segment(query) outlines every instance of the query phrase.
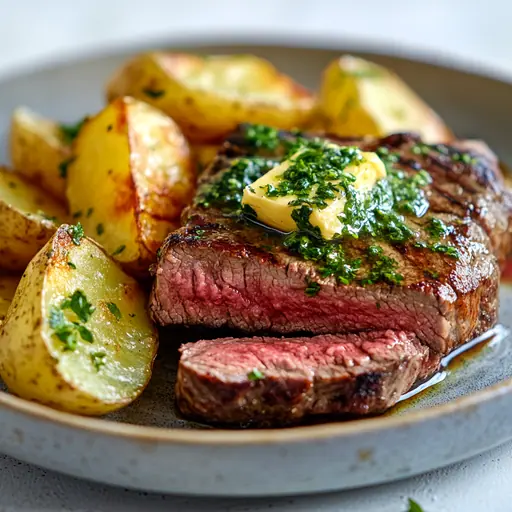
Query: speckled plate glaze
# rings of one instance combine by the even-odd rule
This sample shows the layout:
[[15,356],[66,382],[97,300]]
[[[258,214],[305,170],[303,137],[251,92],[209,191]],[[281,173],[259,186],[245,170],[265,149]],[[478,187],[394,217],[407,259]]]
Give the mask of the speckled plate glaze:
[[[500,320],[503,326],[471,352],[459,357],[443,370],[435,386],[399,405],[382,417],[277,430],[217,430],[181,419],[174,408],[173,388],[177,358],[176,347],[178,339],[165,340],[155,368],[154,378],[142,397],[130,407],[103,419],[89,419],[58,412],[0,391],[0,451],[28,462],[80,477],[123,486],[155,491],[204,495],[266,495],[293,494],[351,488],[380,483],[406,477],[460,461],[512,438],[512,338],[505,327],[512,327],[512,288],[502,284]],[[503,160],[512,162],[509,140],[512,111],[512,85],[464,72],[398,58],[371,56],[396,70],[438,110],[461,137],[480,137],[488,141]],[[0,83],[0,140],[5,141],[10,113],[15,106],[23,104],[50,116],[70,122],[102,107],[104,80],[127,56],[117,55],[80,61],[29,72]],[[234,52],[255,53],[266,57],[308,86],[316,87],[322,68],[341,51],[298,48],[243,46],[195,47],[202,52]],[[0,161],[8,160],[4,142],[0,154]]]

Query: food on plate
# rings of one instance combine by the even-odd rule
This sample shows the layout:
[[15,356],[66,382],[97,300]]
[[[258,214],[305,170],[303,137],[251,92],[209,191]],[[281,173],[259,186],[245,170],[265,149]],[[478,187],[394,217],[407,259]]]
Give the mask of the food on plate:
[[[128,405],[140,395],[150,379],[158,342],[156,326],[200,327],[206,339],[182,345],[176,385],[176,401],[183,414],[206,423],[251,426],[284,426],[326,415],[369,415],[383,412],[439,369],[443,357],[493,327],[497,322],[500,272],[512,250],[512,195],[494,154],[482,140],[457,140],[438,115],[391,70],[359,58],[343,55],[325,69],[318,98],[265,60],[251,55],[206,56],[154,51],[136,56],[119,69],[107,85],[108,103],[101,112],[74,125],[61,125],[20,107],[13,114],[10,141],[14,171],[0,170],[0,374],[12,393],[62,410],[98,416]],[[238,337],[225,338],[209,328],[230,328]],[[150,276],[154,279],[148,306],[145,293]],[[6,273],[26,270],[21,279]]]
[[22,271],[33,257],[49,239],[55,231],[59,223],[66,220],[67,213],[63,206],[49,195],[24,178],[5,168],[0,168],[0,268]]
[[115,100],[97,115],[89,120],[80,131],[74,143],[73,161],[68,166],[67,195],[71,212],[82,224],[87,235],[95,239],[118,261],[129,271],[142,276],[146,275],[165,236],[178,225],[182,209],[190,200],[194,191],[196,174],[188,144],[177,125],[168,117],[158,110],[143,102],[124,96]]
[[303,126],[311,116],[314,100],[310,92],[279,71],[267,61],[252,55],[230,55],[200,56],[191,54],[154,52],[139,55],[128,62],[112,77],[107,87],[107,98],[111,100],[120,96],[129,95],[150,103],[163,111],[175,120],[189,139],[195,142],[215,142],[236,128],[237,124],[244,122],[263,123],[285,129]]
[[220,144],[197,144],[192,146],[192,149],[195,159],[198,170],[198,174],[201,174],[213,160],[216,156],[220,148]]
[[[435,360],[493,326],[497,320],[500,264],[511,246],[511,204],[496,160],[474,150],[474,144],[459,141],[451,145],[428,145],[415,135],[401,134],[380,138],[322,140],[255,126],[246,127],[229,138],[215,164],[203,174],[195,200],[184,216],[186,225],[169,236],[161,250],[150,306],[154,320],[161,325],[193,325],[234,328],[249,332],[332,334],[353,331],[355,339],[364,331],[394,330],[413,335]],[[272,229],[251,205],[243,202],[245,190],[253,188],[260,178],[299,153],[290,166],[264,190],[269,201],[287,198],[297,228],[288,232]],[[347,170],[368,160],[368,152],[385,164],[386,175],[373,176],[373,186],[362,190],[357,188],[357,176]],[[346,206],[334,227],[334,238],[325,238],[321,228],[310,219],[342,197]],[[226,367],[218,367],[216,376],[223,381]],[[383,409],[368,407],[367,414]],[[402,369],[396,371],[393,378],[398,379]],[[398,393],[387,405],[400,398]]]
[[316,127],[339,136],[361,136],[370,135],[381,136],[396,132],[418,132],[425,142],[446,142],[453,138],[452,133],[437,114],[406,84],[395,74],[386,68],[366,60],[348,55],[344,55],[329,64],[324,72],[318,102],[318,116],[315,121]]
[[129,404],[142,392],[149,380],[157,345],[157,334],[147,315],[145,294],[134,279],[125,274],[115,262],[93,241],[85,237],[79,226],[63,225],[30,263],[21,280],[0,332],[0,375],[11,392],[23,398],[46,404],[58,409],[88,415],[104,414]]
[[297,422],[308,416],[332,414],[364,414],[383,411],[389,407],[418,380],[430,374],[440,358],[430,354],[429,349],[412,334],[398,331],[377,331],[358,334],[319,335],[311,337],[278,338],[272,337],[234,338],[200,341],[182,346],[176,387],[179,409],[189,416],[202,421],[258,426],[284,425]]
[[0,326],[2,324],[15,292],[20,279],[21,278],[17,276],[5,275],[0,274]]
[[10,133],[10,150],[12,165],[15,170],[51,194],[57,199],[64,202],[66,198],[65,192],[66,186],[65,178],[66,172],[66,164],[71,157],[71,148],[70,144],[81,123],[71,126],[60,124],[52,120],[44,118],[27,108],[21,107],[15,110],[12,115]]

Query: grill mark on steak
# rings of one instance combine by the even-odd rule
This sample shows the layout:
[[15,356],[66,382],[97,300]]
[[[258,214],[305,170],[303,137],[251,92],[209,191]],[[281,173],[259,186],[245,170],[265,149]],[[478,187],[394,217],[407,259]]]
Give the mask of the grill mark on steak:
[[[479,157],[473,143],[457,143],[453,152],[469,146],[477,163],[454,162],[447,156],[416,155],[411,149],[420,139],[410,134],[396,134],[380,139],[333,139],[337,142],[355,144],[368,152],[384,145],[404,159],[408,165],[397,164],[404,172],[415,173],[411,161],[430,172],[435,183],[426,190],[431,204],[430,212],[448,221],[455,221],[456,231],[450,238],[461,254],[459,261],[442,254],[416,249],[409,245],[402,248],[380,243],[388,254],[399,262],[398,271],[405,277],[401,287],[379,284],[362,287],[355,284],[345,286],[337,284],[334,278],[320,278],[315,265],[289,253],[282,247],[279,237],[260,228],[246,226],[214,209],[190,207],[183,214],[185,226],[170,236],[163,246],[151,299],[151,309],[154,320],[161,325],[178,324],[233,328],[253,332],[270,331],[282,333],[309,332],[313,334],[343,332],[388,328],[413,332],[434,350],[444,354],[494,325],[497,315],[498,260],[503,259],[510,247],[510,201],[496,161],[487,147]],[[229,165],[234,155],[269,155],[245,146],[243,136],[236,134],[225,143],[222,151],[200,180],[207,182]],[[304,292],[306,278],[320,282],[322,291],[315,297],[307,297]],[[347,252],[359,255],[360,241],[346,243]],[[426,277],[425,270],[433,270],[439,274],[438,280]],[[420,225],[425,219],[414,220]]]
[[[204,340],[182,346],[176,389],[178,404],[183,414],[213,423],[267,426],[296,423],[307,417],[330,414],[345,415],[363,415],[380,413],[396,403],[402,394],[418,380],[430,376],[439,364],[439,357],[434,355],[411,334],[388,331],[345,335],[321,335],[310,338],[277,338],[261,337],[234,339]],[[256,369],[263,374],[263,378],[254,380],[249,375]]]

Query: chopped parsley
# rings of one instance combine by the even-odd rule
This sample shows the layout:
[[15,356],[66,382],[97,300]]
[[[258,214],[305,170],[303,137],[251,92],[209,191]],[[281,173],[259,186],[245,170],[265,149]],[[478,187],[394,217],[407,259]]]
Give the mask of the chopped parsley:
[[72,295],[64,300],[61,305],[61,310],[67,309],[71,309],[82,322],[87,322],[95,310],[91,303],[88,301],[86,296],[82,290],[76,290]]
[[59,129],[60,127],[60,131],[63,141],[67,144],[71,144],[78,135],[78,134],[87,120],[89,118],[85,117],[78,122],[74,124],[60,124]]
[[[293,138],[273,128],[260,125],[245,125],[245,140],[247,146],[272,153],[272,157],[247,156],[236,159],[229,168],[219,172],[211,182],[202,186],[196,200],[196,205],[207,208],[214,207],[229,215],[239,214],[241,221],[258,222],[256,213],[249,205],[242,205],[243,191],[284,159],[291,160],[276,183],[264,186],[267,198],[293,196],[289,204],[293,207],[291,215],[297,227],[296,231],[282,235],[282,243],[288,251],[315,263],[321,277],[333,277],[341,284],[357,283],[367,285],[382,282],[391,285],[400,285],[404,278],[399,271],[399,262],[384,252],[379,243],[387,244],[398,249],[406,244],[458,258],[458,249],[442,240],[453,232],[453,227],[436,218],[432,218],[420,229],[415,219],[423,218],[430,208],[427,187],[433,182],[430,175],[416,160],[411,173],[395,167],[402,155],[383,146],[375,150],[386,167],[386,176],[378,181],[370,190],[364,192],[354,187],[355,177],[347,168],[364,160],[361,149],[351,146],[334,146],[320,139],[305,139],[296,131]],[[319,228],[311,224],[310,217],[314,209],[325,209],[335,197],[345,197],[344,211],[339,215],[342,231],[331,240],[324,239]],[[449,150],[419,143],[412,147],[412,153],[419,155],[429,155],[434,150],[448,155]],[[318,293],[319,284],[306,281],[305,293],[312,296]],[[343,243],[351,239],[360,240],[356,245]]]
[[124,245],[119,246],[112,254],[112,256],[115,256],[120,254],[126,249],[126,245],[122,244]]
[[201,188],[195,203],[199,206],[207,208],[213,206],[221,208],[236,209],[240,208],[242,200],[244,188],[254,182],[271,169],[277,165],[276,161],[256,157],[254,158],[240,158],[228,169],[222,172],[216,177],[212,183]]
[[307,279],[306,278],[306,283],[307,287],[305,289],[305,294],[309,296],[310,297],[316,296],[319,292],[321,288],[321,285],[317,282],[311,281]]
[[84,231],[82,226],[80,222],[79,222],[75,225],[71,225],[67,227],[67,232],[70,236],[72,240],[73,243],[78,246],[83,238],[84,236]]
[[68,260],[67,264],[70,268],[75,269],[77,268],[75,264],[73,262],[69,261]]
[[252,371],[247,374],[247,378],[251,381],[255,381],[263,379],[265,377],[263,373],[259,370],[257,369],[253,369]]
[[96,232],[98,236],[99,236],[103,235],[104,231],[104,225],[101,223],[99,223],[96,227]]
[[278,147],[280,142],[279,137],[279,133],[277,129],[263,125],[248,125],[245,135],[247,142],[254,147],[260,149],[276,150]]
[[59,163],[59,174],[61,178],[66,178],[68,173],[68,168],[71,163],[75,160],[75,157],[71,157]]
[[89,207],[86,212],[86,217],[89,218],[92,214],[94,210],[94,208],[93,207]]
[[82,216],[83,212],[80,210],[78,211],[77,211],[72,214],[73,218],[80,218]]
[[426,269],[424,272],[425,277],[432,279],[437,279],[440,277],[440,273],[437,271]]
[[99,352],[94,352],[90,353],[91,362],[94,367],[98,372],[105,364],[106,353],[102,351],[97,351]]
[[409,498],[408,501],[408,508],[407,512],[424,512],[422,507],[415,501],[413,499]]
[[[50,327],[53,331],[53,335],[57,337],[64,345],[64,351],[70,351],[75,350],[79,339],[91,343],[94,341],[92,332],[83,324],[87,322],[94,310],[92,306],[87,300],[82,291],[78,290],[62,301],[60,307],[52,306],[50,309],[48,321]],[[65,314],[65,311],[69,309],[76,315],[76,319],[69,320]]]
[[449,234],[451,230],[442,220],[435,218],[431,218],[426,230],[432,238],[437,239],[443,238]]
[[144,88],[142,91],[145,95],[153,99],[157,99],[161,97],[165,94],[165,90],[161,89]]
[[137,314],[131,313],[128,315],[130,318],[134,318],[136,315]]
[[109,310],[115,318],[119,321],[121,318],[121,312],[118,307],[114,302],[110,302],[106,304]]
[[53,222],[57,222],[57,217],[55,216],[50,216],[43,211],[38,209],[37,214],[38,215],[44,219]]

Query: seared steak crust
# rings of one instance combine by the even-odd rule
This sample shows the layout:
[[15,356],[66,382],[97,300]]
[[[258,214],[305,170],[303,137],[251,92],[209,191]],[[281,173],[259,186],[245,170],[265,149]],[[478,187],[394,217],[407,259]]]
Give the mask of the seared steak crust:
[[[396,246],[379,243],[399,264],[398,271],[405,277],[401,285],[340,285],[333,277],[322,278],[314,264],[289,253],[281,244],[279,236],[255,226],[247,226],[217,210],[191,207],[184,214],[184,227],[169,236],[162,249],[151,299],[151,309],[154,320],[161,325],[179,324],[237,328],[247,332],[310,333],[315,334],[390,329],[415,333],[419,340],[437,353],[444,354],[491,327],[497,320],[499,265],[510,248],[510,203],[497,162],[491,152],[474,143],[460,142],[454,145],[417,150],[420,140],[413,135],[397,134],[381,139],[370,138],[335,141],[358,146],[365,151],[373,151],[384,146],[401,158],[395,166],[410,175],[426,168],[434,180],[427,190],[430,203],[430,213],[456,226],[449,240],[459,251],[460,259],[408,245]],[[247,146],[243,133],[232,136],[202,179],[203,184],[230,165],[235,157],[265,153]],[[305,294],[306,283],[309,279],[321,284],[320,292],[313,298]],[[365,248],[363,242],[353,241],[345,249],[356,258]]]
[[309,416],[331,414],[365,414],[382,412],[396,403],[400,396],[410,388],[414,382],[427,376],[437,367],[438,358],[429,356],[429,350],[412,335],[401,332],[388,331],[345,335],[321,335],[310,338],[274,338],[260,337],[236,339],[230,338],[189,343],[182,347],[176,390],[179,407],[185,414],[207,422],[268,426],[295,423]]

